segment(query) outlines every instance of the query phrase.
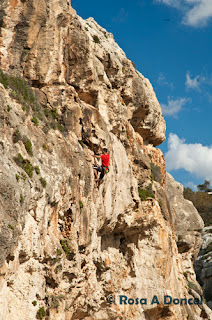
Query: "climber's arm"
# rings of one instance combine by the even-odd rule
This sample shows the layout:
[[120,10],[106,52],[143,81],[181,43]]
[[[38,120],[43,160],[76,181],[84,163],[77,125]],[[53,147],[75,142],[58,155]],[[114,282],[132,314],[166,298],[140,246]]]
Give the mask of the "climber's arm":
[[101,156],[97,155],[93,155],[93,157],[97,158],[101,158]]

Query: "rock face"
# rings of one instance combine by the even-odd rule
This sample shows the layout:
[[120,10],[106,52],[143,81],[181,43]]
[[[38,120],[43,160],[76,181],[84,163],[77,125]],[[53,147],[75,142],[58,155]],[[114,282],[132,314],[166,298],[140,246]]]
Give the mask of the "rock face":
[[[56,84],[68,84],[76,90],[80,99],[99,110],[108,126],[113,121],[113,131],[117,133],[123,132],[123,121],[129,120],[135,129],[148,142],[158,145],[165,140],[165,124],[158,101],[150,83],[134,67],[131,61],[127,59],[124,53],[114,41],[112,34],[108,33],[92,19],[84,21],[76,15],[70,15],[71,11],[68,3],[64,0],[56,0],[5,1],[1,6],[5,16],[1,32],[1,42],[0,57],[1,65],[3,69],[23,73],[26,78],[30,79],[33,85],[48,90],[54,90]],[[59,96],[55,94],[51,101],[54,106],[60,106]]]
[[203,221],[198,212],[191,201],[184,199],[183,194],[183,186],[179,183],[175,182],[172,176],[167,173],[166,182],[166,192],[172,212],[172,217],[176,216],[174,223],[176,223],[176,231],[178,251],[183,254],[187,252],[190,255],[189,260],[194,261],[197,256],[202,242],[201,233],[200,233],[204,226]]
[[206,227],[203,229],[203,233],[202,240],[203,238],[202,246],[197,259],[195,261],[194,265],[195,271],[197,275],[197,279],[201,286],[202,286],[207,303],[207,304],[212,310],[212,290],[211,292],[212,284],[212,226],[208,226],[210,227]]
[[[0,319],[15,320],[30,320],[45,318],[51,320],[102,319],[210,319],[210,310],[203,304],[164,304],[164,295],[180,299],[200,299],[201,290],[196,281],[192,265],[200,246],[200,235],[203,225],[193,206],[183,199],[181,187],[169,176],[166,181],[165,162],[161,150],[154,148],[165,140],[165,124],[158,101],[151,85],[135,68],[115,42],[112,35],[102,28],[93,19],[81,20],[65,0],[12,0],[0,2],[0,61],[2,71],[0,75],[0,150],[1,154],[0,215]],[[107,146],[110,154],[110,170],[98,189],[93,176],[94,152],[100,153],[102,146]],[[120,295],[127,296],[130,302],[120,303]],[[30,82],[31,88],[18,76],[23,76]],[[137,298],[146,300],[138,304],[131,301]],[[158,298],[158,303],[151,303],[154,296]]]

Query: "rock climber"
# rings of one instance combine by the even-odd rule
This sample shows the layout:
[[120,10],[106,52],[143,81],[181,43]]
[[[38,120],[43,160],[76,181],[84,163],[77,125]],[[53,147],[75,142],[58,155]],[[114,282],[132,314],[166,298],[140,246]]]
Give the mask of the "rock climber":
[[[102,164],[101,166],[95,166],[93,167],[95,176],[95,181],[101,181],[103,178],[105,174],[105,173],[109,171],[109,162],[110,156],[109,156],[107,148],[103,148],[103,155],[99,156],[100,155],[92,155],[96,158],[101,158]],[[100,172],[100,176],[98,179],[98,172]]]

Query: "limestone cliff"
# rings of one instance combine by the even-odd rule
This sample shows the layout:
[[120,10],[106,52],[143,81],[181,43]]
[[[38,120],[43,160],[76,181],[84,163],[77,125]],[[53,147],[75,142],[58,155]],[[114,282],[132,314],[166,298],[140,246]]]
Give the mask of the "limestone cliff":
[[[165,163],[161,150],[154,148],[165,140],[165,124],[160,107],[150,82],[138,72],[115,42],[112,35],[102,28],[91,18],[85,21],[78,16],[66,0],[3,0],[0,4],[0,128],[1,176],[0,197],[0,320],[29,320],[46,318],[51,320],[98,319],[210,319],[210,310],[203,304],[181,305],[175,304],[163,305],[164,294],[175,298],[200,299],[201,289],[196,281],[192,265],[201,244],[200,235],[203,225],[202,221],[197,215],[194,207],[183,199],[181,186],[170,177],[166,177]],[[99,153],[102,146],[107,146],[110,154],[110,170],[98,189],[93,176],[94,153]],[[147,304],[119,304],[120,294],[132,299],[147,299]],[[159,304],[150,304],[154,295],[158,298]],[[115,301],[112,305],[107,301],[108,295]]]

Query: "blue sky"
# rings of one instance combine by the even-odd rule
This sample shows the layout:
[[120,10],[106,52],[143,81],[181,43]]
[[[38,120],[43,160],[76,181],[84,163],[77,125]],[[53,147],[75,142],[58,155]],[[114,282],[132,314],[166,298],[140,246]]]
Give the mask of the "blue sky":
[[212,143],[211,139],[212,105],[212,0],[139,0],[129,1],[121,0],[102,2],[98,1],[72,0],[72,6],[82,18],[93,17],[103,27],[113,34],[116,41],[125,52],[128,58],[134,61],[137,68],[152,84],[163,111],[167,126],[166,136],[167,140],[159,147],[165,154],[167,169],[174,177],[178,181],[189,187],[202,183],[206,179],[212,181]]

